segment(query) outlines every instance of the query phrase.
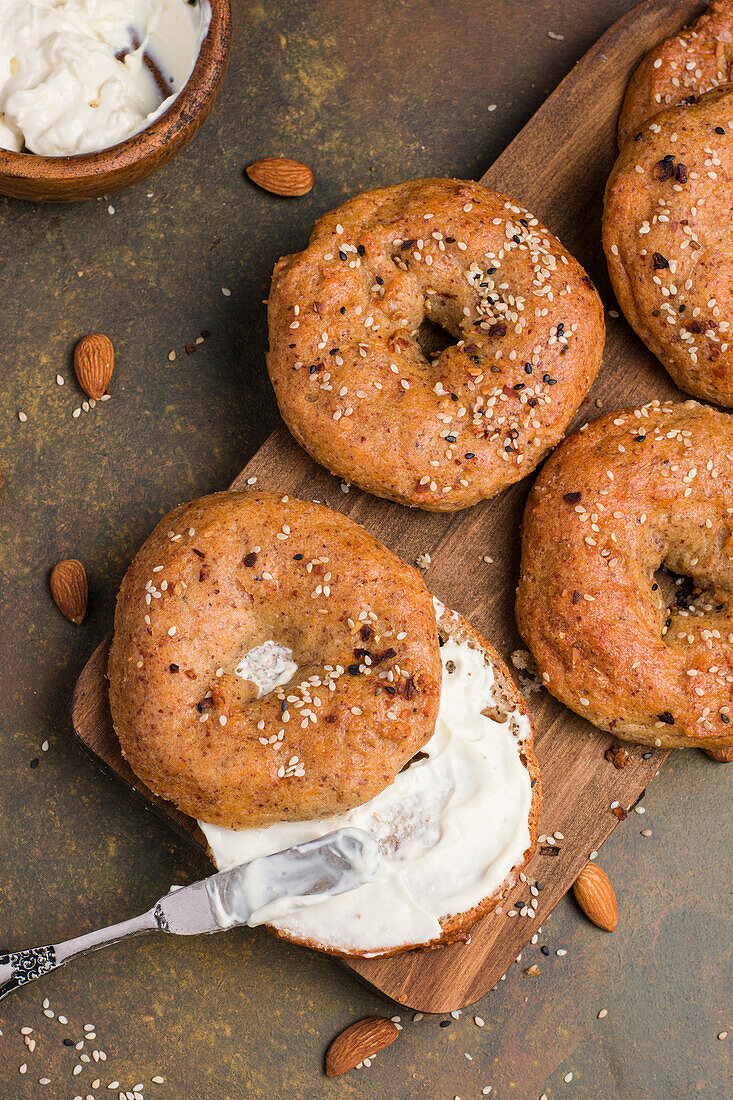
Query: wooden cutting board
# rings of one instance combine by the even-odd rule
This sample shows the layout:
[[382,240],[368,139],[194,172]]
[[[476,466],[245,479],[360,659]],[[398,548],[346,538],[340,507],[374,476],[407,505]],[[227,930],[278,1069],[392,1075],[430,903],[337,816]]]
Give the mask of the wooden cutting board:
[[[410,1008],[441,1013],[473,1003],[496,983],[573,882],[592,850],[598,850],[620,819],[609,809],[613,800],[626,810],[635,802],[668,754],[630,746],[632,764],[618,771],[603,756],[615,739],[598,731],[543,692],[529,699],[543,778],[544,802],[540,833],[564,836],[553,845],[542,844],[527,873],[543,884],[535,919],[507,913],[529,899],[529,888],[520,883],[499,915],[486,916],[474,929],[470,943],[380,960],[354,960],[344,964],[387,996]],[[624,90],[635,65],[650,47],[698,14],[703,6],[693,0],[647,0],[618,21],[581,60],[480,181],[513,196],[548,224],[595,279],[607,307],[614,308],[599,239],[603,188],[615,157],[615,129]],[[470,619],[507,658],[520,644],[514,624],[513,605],[519,558],[519,523],[531,479],[472,509],[452,515],[427,513],[388,503],[352,489],[345,493],[339,481],[313,463],[282,427],[270,437],[231,486],[243,490],[255,477],[257,486],[325,502],[359,522],[409,563],[426,552],[432,561],[424,576],[430,590]],[[195,822],[155,796],[136,778],[122,757],[110,720],[105,672],[109,638],[95,652],[78,680],[73,701],[73,726],[87,749],[168,823],[197,846],[203,847],[203,837]],[[600,375],[574,426],[615,407],[680,396],[665,372],[622,319],[609,317],[607,341]],[[636,827],[641,819],[632,817],[626,827]]]

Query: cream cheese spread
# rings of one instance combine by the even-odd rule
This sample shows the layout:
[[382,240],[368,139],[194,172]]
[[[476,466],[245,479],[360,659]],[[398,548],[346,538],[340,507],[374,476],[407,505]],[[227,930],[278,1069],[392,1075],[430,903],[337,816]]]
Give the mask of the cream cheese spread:
[[235,674],[255,684],[259,698],[288,683],[297,672],[298,666],[292,661],[293,651],[274,640],[269,640],[249,650],[241,660],[235,670]]
[[0,0],[0,148],[49,156],[76,155],[110,147],[145,128],[169,107],[191,75],[210,22],[211,11],[207,0],[192,5],[185,0]]
[[218,869],[229,868],[346,827],[361,828],[380,842],[385,862],[376,879],[356,890],[292,911],[285,898],[269,923],[288,934],[333,949],[371,954],[406,945],[423,943],[441,935],[440,919],[469,910],[499,889],[530,844],[529,816],[532,798],[531,779],[520,758],[521,745],[531,734],[529,719],[516,712],[499,722],[481,712],[493,706],[494,673],[481,652],[450,638],[441,648],[443,667],[441,698],[435,732],[422,751],[427,754],[399,773],[392,784],[371,801],[350,811],[321,820],[279,823],[268,827],[234,831],[199,821]]

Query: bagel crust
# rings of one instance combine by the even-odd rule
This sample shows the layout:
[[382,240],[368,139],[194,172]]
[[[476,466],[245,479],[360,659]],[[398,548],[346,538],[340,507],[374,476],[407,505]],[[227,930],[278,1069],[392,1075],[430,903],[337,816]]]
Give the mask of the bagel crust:
[[[276,263],[270,292],[268,368],[283,418],[295,438],[314,459],[345,480],[384,498],[430,510],[452,511],[478,503],[523,478],[556,445],[597,374],[605,337],[602,303],[584,270],[545,227],[513,200],[469,181],[431,179],[414,181],[358,195],[318,221],[306,250]],[[423,352],[423,321],[441,326],[455,341],[440,353]]]
[[619,148],[635,136],[649,120],[667,107],[694,101],[695,97],[733,80],[733,0],[714,0],[694,23],[659,43],[643,59],[633,75],[626,91],[618,128]]
[[[733,745],[733,724],[730,719],[733,696],[733,417],[690,401],[613,411],[567,439],[551,456],[532,489],[523,520],[521,572],[517,601],[517,625],[537,663],[545,687],[562,702],[599,727],[626,739],[654,746],[722,749]],[[681,575],[669,600],[664,596],[661,566]]]
[[[438,710],[442,670],[433,603],[420,575],[351,520],[324,507],[272,493],[224,492],[178,506],[161,521],[132,561],[119,592],[109,664],[110,702],[115,728],[128,763],[150,789],[194,818],[236,829],[291,819],[304,820],[346,810],[377,795],[432,735]],[[297,669],[290,682],[258,695],[257,685],[236,672],[242,659],[270,641],[290,650]]]
[[731,210],[733,206],[733,86],[706,93],[695,104],[667,109],[644,128],[641,139],[624,145],[607,184],[603,224],[603,242],[614,292],[628,321],[683,391],[723,405],[733,406],[733,345],[728,343],[733,315],[733,251],[731,247]]

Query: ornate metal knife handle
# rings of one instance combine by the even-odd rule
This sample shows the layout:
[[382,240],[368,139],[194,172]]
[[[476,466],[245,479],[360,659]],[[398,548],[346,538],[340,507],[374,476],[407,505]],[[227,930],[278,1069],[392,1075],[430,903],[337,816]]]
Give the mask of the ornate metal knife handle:
[[56,944],[12,952],[0,953],[0,1000],[15,989],[34,980],[47,973],[58,968],[71,959],[88,953],[128,937],[151,931],[164,930],[159,922],[157,907],[141,915],[126,921]]

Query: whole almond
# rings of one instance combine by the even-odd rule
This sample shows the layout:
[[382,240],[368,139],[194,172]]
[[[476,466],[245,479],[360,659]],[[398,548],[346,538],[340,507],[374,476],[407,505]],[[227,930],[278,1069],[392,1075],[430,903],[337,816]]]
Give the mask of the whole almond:
[[597,926],[608,931],[614,931],[618,921],[618,910],[617,901],[613,887],[607,875],[596,863],[590,861],[580,873],[573,886],[574,896],[579,906],[586,916]]
[[88,601],[88,585],[86,573],[83,564],[75,559],[68,559],[60,562],[52,569],[50,577],[50,586],[53,598],[61,611],[69,620],[78,625],[83,621],[86,613]]
[[107,390],[113,372],[114,360],[114,351],[112,343],[107,336],[100,334],[90,334],[81,338],[76,347],[74,355],[74,365],[77,378],[81,387],[88,396],[94,399],[101,398]]
[[246,168],[247,175],[255,184],[267,191],[281,196],[292,197],[305,195],[313,188],[314,176],[310,168],[301,162],[287,158],[264,158],[253,163]]
[[399,1033],[395,1024],[385,1017],[370,1016],[352,1024],[335,1038],[328,1049],[326,1057],[326,1074],[330,1077],[338,1076],[354,1068],[366,1059],[371,1057],[394,1042]]

